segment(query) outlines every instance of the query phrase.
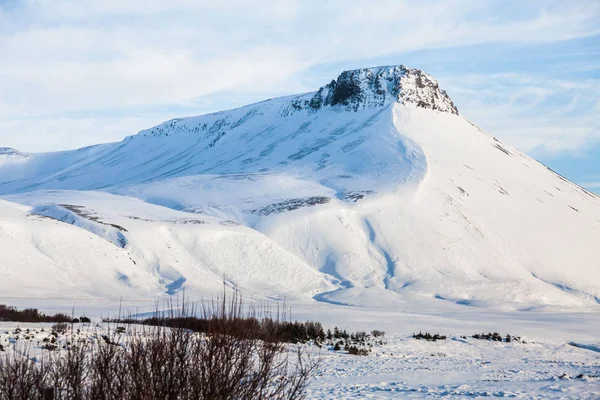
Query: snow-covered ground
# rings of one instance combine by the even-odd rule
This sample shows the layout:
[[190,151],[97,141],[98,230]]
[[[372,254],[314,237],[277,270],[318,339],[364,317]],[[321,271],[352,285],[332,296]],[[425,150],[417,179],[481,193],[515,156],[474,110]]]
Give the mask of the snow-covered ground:
[[[325,327],[368,331],[376,329],[386,330],[383,346],[376,346],[369,356],[355,356],[329,349],[306,348],[312,355],[320,359],[321,365],[313,379],[308,392],[310,399],[407,398],[478,398],[487,397],[593,399],[600,397],[600,315],[596,313],[570,313],[490,311],[455,305],[434,309],[425,304],[403,311],[388,307],[366,308],[326,305],[308,306],[288,303],[296,320],[315,319],[322,321]],[[21,345],[25,335],[30,336],[32,346],[42,347],[44,338],[49,336],[50,324],[20,324],[0,322],[0,343],[9,349],[9,337],[14,348],[15,327],[19,326]],[[76,303],[75,315],[86,314],[97,322],[101,315],[117,315],[119,305],[122,313],[152,310],[152,304],[115,303]],[[474,333],[496,332],[521,337],[520,341],[494,342],[471,338]],[[431,342],[413,339],[410,334],[420,331],[448,335],[446,340]],[[81,331],[80,337],[97,337],[106,331],[107,324],[101,329],[87,325],[75,324]],[[72,311],[73,303],[48,300],[46,311]],[[59,344],[67,339],[59,337]]]
[[[389,344],[370,357],[362,358],[326,353],[322,373],[310,390],[315,398],[362,397],[473,397],[495,395],[548,398],[598,398],[598,343],[600,324],[600,198],[575,185],[519,151],[486,134],[459,113],[435,80],[423,72],[397,66],[348,71],[316,92],[270,100],[229,111],[169,121],[118,142],[71,151],[28,155],[13,149],[0,149],[0,303],[39,307],[49,311],[69,311],[73,305],[97,317],[117,314],[120,301],[133,313],[151,311],[155,300],[183,292],[194,301],[218,296],[224,285],[239,288],[248,299],[285,301],[295,319],[315,319],[350,330],[382,329],[388,332]],[[459,338],[477,333],[494,331],[522,336],[527,343],[499,344]],[[421,343],[408,337],[419,330],[449,335],[447,342]],[[564,374],[582,379],[559,379]]]
[[413,398],[481,398],[486,397],[596,399],[600,396],[600,366],[597,353],[580,349],[557,341],[532,339],[525,343],[502,343],[452,336],[448,341],[424,342],[407,337],[391,337],[387,345],[376,349],[372,356],[362,357],[331,353],[323,356],[323,364],[309,391],[309,398],[320,399],[359,399],[363,398],[384,399]]

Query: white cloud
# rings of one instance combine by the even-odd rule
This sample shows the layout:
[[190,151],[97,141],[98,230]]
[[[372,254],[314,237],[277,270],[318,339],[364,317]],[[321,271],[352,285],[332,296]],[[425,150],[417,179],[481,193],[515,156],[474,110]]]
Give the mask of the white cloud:
[[[263,47],[240,53],[234,53],[199,61],[182,52],[167,53],[148,49],[134,49],[124,57],[108,61],[83,63],[70,61],[47,65],[43,67],[25,65],[10,72],[11,80],[0,80],[0,93],[4,93],[4,108],[16,113],[37,110],[44,112],[90,108],[113,107],[167,103],[243,86],[258,89],[267,84],[276,84],[302,68],[303,64],[295,59],[294,54],[283,48],[273,48]],[[9,75],[6,65],[1,65],[0,74]]]
[[442,77],[445,86],[459,106],[459,111],[468,118],[474,121],[489,133],[498,136],[524,151],[531,152],[538,156],[560,151],[576,152],[583,147],[600,141],[600,99],[597,95],[600,91],[600,80],[580,80],[576,81],[547,79],[542,76],[515,74],[479,74],[477,75],[458,75]]
[[[0,7],[0,143],[23,142],[24,150],[39,146],[37,131],[50,132],[62,126],[64,140],[47,143],[48,148],[94,143],[105,131],[107,140],[133,133],[151,123],[147,117],[131,114],[131,120],[141,124],[132,131],[125,119],[120,130],[117,121],[103,116],[106,109],[185,103],[191,98],[229,90],[277,94],[307,90],[296,77],[311,66],[338,61],[357,60],[418,49],[450,47],[484,43],[542,43],[587,36],[600,32],[600,5],[589,1],[492,1],[442,0],[418,2],[393,0],[366,1],[284,1],[280,2],[241,0],[231,1],[183,0],[174,1],[144,0],[77,2],[63,0],[28,0],[11,7]],[[48,116],[90,111],[97,115],[93,123],[65,122],[58,118],[50,120]],[[547,96],[546,88],[539,86],[528,93],[534,100],[527,105],[533,107]],[[505,107],[514,107],[516,99],[506,92]],[[20,140],[14,140],[15,132],[19,132]],[[30,135],[32,139],[29,146],[26,138]]]

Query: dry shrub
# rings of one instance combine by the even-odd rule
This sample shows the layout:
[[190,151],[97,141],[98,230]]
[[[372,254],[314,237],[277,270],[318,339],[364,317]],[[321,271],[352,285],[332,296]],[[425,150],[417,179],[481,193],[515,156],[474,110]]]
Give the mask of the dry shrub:
[[[205,333],[198,333],[181,326],[130,326],[125,340],[121,341],[121,335],[115,333],[108,339],[95,342],[75,342],[60,351],[44,353],[43,359],[33,363],[29,357],[12,352],[10,356],[0,356],[0,400],[25,399],[174,399],[215,399],[302,399],[311,376],[318,364],[299,348],[292,352],[282,340],[276,330],[267,334],[252,313],[243,313],[241,301],[235,296],[229,303],[224,299],[218,306],[203,310],[203,320],[209,321]],[[177,315],[183,322],[187,318],[185,309]]]
[[60,334],[65,334],[68,330],[70,325],[64,322],[58,322],[60,323],[53,324],[51,328],[53,333]]

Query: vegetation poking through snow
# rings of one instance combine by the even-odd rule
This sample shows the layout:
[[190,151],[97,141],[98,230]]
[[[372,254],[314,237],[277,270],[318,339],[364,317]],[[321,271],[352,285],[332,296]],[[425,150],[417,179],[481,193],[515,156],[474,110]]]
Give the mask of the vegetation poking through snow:
[[279,202],[257,209],[251,210],[252,213],[264,216],[292,211],[304,207],[309,207],[318,205],[322,204],[326,204],[330,202],[330,198],[322,196],[314,196],[305,198],[291,199]]
[[62,313],[51,315],[47,315],[34,308],[30,308],[21,310],[11,306],[0,304],[0,321],[36,323],[61,322],[71,322],[72,318]]
[[474,334],[471,338],[482,340],[487,340],[499,342],[519,342],[526,343],[522,341],[520,336],[512,336],[509,334],[503,337],[499,333],[496,332],[492,333],[488,333]]
[[385,336],[385,332],[383,331],[377,330],[373,330],[372,332],[371,330],[371,335],[376,338],[383,338]]
[[[256,336],[262,341],[269,342],[274,340],[292,344],[311,344],[321,348],[324,346],[336,351],[345,350],[350,354],[367,355],[371,347],[384,344],[383,339],[386,332],[375,330],[370,334],[363,332],[349,332],[336,328],[325,332],[321,323],[312,321],[300,322],[284,321],[285,316],[273,318],[257,318],[255,313],[242,316],[235,320],[230,320],[231,326],[222,326],[215,320],[215,316],[204,313],[201,317],[172,315],[139,319],[132,318],[103,320],[103,322],[133,325],[141,325],[159,327],[180,328],[199,333],[207,334],[214,331],[215,327],[226,329],[228,333],[240,338],[244,338],[249,334]],[[125,331],[124,326],[116,329]]]
[[414,334],[411,336],[415,339],[419,340],[436,341],[441,340],[445,340],[448,338],[444,335],[436,334],[432,335],[428,332],[424,333],[420,332],[418,334]]
[[385,332],[377,330],[373,331],[369,334],[363,331],[348,333],[344,330],[339,330],[336,326],[333,331],[327,330],[326,339],[323,344],[333,351],[341,351],[342,349],[352,355],[369,355],[372,351],[373,347],[381,346],[387,343],[382,340]]
[[99,224],[109,226],[114,228],[122,232],[127,232],[127,229],[119,225],[112,223],[108,223],[101,220],[99,216],[98,216],[92,211],[83,206],[78,205],[66,204],[60,204],[58,205],[72,212],[78,216],[85,219],[95,222]]
[[[283,342],[277,330],[271,331],[266,341],[263,326],[252,323],[239,323],[257,320],[251,311],[244,313],[239,300],[235,298],[229,303],[224,302],[214,309],[203,310],[203,321],[208,321],[206,331],[201,333],[186,329],[186,325],[174,326],[118,326],[107,334],[84,334],[72,324],[67,324],[67,333],[63,338],[54,328],[41,348],[48,351],[33,354],[32,342],[24,343],[24,348],[0,354],[0,400],[9,399],[210,399],[304,399],[307,385],[318,364],[299,346],[290,347]],[[186,311],[182,311],[176,321],[185,323]],[[18,328],[12,333],[18,337],[25,333]]]
[[68,332],[69,326],[66,322],[59,322],[61,323],[57,323],[52,326],[52,332],[56,337],[56,334],[64,334]]

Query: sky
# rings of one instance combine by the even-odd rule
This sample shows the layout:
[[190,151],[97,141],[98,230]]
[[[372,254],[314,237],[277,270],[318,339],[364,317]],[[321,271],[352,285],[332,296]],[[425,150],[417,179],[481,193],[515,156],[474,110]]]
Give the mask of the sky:
[[404,65],[424,70],[435,77],[457,106],[461,114],[491,134],[524,151],[583,186],[600,193],[600,0],[421,0],[335,0],[325,1],[303,0],[260,1],[246,0],[105,0],[101,1],[53,0],[0,0],[0,147],[12,147],[25,152],[57,151],[118,140],[169,119],[227,109],[277,96],[312,91],[334,79],[343,70],[380,65]]

